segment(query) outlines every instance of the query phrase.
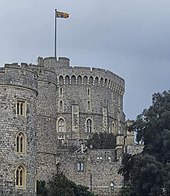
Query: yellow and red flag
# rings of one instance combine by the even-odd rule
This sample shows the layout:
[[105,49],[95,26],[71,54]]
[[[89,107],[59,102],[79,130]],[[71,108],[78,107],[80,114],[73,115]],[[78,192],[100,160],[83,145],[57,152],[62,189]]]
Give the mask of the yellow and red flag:
[[69,16],[69,14],[64,12],[62,12],[55,10],[55,14],[57,18],[68,18]]

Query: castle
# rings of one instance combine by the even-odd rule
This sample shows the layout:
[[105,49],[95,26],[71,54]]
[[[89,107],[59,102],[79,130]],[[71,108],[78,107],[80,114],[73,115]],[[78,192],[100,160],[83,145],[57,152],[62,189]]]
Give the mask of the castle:
[[[60,170],[70,179],[79,184],[81,183],[100,195],[114,195],[122,185],[123,179],[117,173],[120,164],[123,151],[133,145],[133,134],[126,131],[125,126],[125,116],[123,112],[123,97],[125,89],[125,83],[123,79],[117,75],[109,71],[103,69],[84,67],[72,67],[68,58],[61,57],[57,60],[53,57],[43,58],[39,56],[37,65],[24,63],[19,64],[5,64],[5,66],[0,68],[0,134],[0,195],[15,195],[32,196],[36,195],[36,180],[43,180],[47,181]],[[116,149],[98,150],[88,149],[82,143],[87,140],[95,133],[101,132],[113,133],[116,138]],[[67,148],[60,149],[58,146],[68,146],[70,142],[76,144],[81,147],[74,152],[70,153]],[[133,152],[133,146],[130,150]]]

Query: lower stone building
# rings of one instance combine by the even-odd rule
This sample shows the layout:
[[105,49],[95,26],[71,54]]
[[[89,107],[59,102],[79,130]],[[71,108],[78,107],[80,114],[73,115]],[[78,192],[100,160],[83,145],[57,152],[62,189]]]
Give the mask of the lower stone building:
[[81,146],[81,148],[75,151],[70,153],[69,150],[64,149],[59,151],[58,150],[57,158],[58,172],[62,172],[69,179],[73,181],[77,184],[80,184],[90,188],[88,189],[100,196],[102,196],[107,195],[105,196],[114,195],[118,195],[118,194],[123,183],[123,177],[117,173],[121,164],[121,160],[116,160],[115,150],[113,149],[96,149],[98,150],[87,149],[87,147]]

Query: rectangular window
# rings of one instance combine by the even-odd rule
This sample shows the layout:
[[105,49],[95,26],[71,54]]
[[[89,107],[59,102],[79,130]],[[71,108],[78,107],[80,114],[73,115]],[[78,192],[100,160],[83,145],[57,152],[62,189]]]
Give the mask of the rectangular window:
[[84,171],[84,163],[80,162],[78,163],[77,164],[77,171],[82,172]]
[[27,102],[23,101],[18,100],[17,102],[16,109],[17,115],[24,116],[26,116],[26,103]]

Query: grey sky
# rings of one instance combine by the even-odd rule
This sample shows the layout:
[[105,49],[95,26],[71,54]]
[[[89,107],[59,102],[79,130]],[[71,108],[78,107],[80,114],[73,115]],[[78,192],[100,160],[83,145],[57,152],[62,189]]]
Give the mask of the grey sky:
[[104,68],[108,69],[124,78],[126,83],[126,92],[124,98],[124,110],[127,118],[133,119],[146,108],[151,104],[151,95],[155,92],[161,92],[165,90],[169,90],[170,74],[170,0],[89,0],[60,0],[56,1],[52,0],[0,0],[0,7],[0,65],[2,66],[6,63],[20,62],[35,63],[38,56],[48,57],[54,55],[54,9],[67,12],[71,15],[69,19],[58,19],[59,52],[59,56],[66,56],[70,58],[72,65],[78,65]]

